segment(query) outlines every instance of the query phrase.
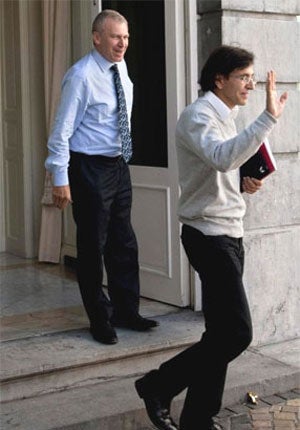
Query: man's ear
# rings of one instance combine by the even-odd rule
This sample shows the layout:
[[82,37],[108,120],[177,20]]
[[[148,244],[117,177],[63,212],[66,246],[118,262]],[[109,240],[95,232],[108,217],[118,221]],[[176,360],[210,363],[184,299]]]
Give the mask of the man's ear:
[[98,46],[99,45],[101,41],[101,37],[99,32],[95,31],[94,30],[92,34],[93,40],[93,42],[94,46]]
[[224,84],[224,76],[219,74],[217,76],[216,74],[215,81],[215,85],[218,89],[222,89]]

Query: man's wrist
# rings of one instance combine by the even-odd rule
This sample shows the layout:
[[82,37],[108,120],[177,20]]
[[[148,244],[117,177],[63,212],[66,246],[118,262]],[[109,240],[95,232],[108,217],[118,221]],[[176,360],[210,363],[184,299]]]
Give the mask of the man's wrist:
[[265,113],[266,111],[266,113],[269,117],[274,123],[277,123],[277,119],[266,107]]
[[61,187],[62,186],[68,186],[69,184],[68,174],[63,172],[61,172],[53,175],[53,180],[52,178],[53,184],[53,186]]

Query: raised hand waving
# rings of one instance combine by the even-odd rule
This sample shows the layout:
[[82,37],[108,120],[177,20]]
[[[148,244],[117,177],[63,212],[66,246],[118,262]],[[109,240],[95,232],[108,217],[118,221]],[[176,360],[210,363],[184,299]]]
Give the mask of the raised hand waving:
[[270,70],[267,74],[266,91],[267,95],[266,104],[266,110],[276,118],[280,117],[284,109],[288,96],[287,92],[285,92],[278,98],[277,92],[276,89],[276,75],[274,71]]

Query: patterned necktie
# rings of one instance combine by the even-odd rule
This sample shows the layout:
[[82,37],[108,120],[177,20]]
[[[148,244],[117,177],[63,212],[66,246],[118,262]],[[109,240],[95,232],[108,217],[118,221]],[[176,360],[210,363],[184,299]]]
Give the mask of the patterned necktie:
[[118,103],[119,119],[119,125],[122,147],[122,152],[124,160],[127,162],[129,161],[132,155],[132,142],[129,128],[127,111],[126,106],[126,102],[124,92],[122,85],[118,68],[118,67],[115,63],[111,68],[114,74],[114,81],[117,94]]

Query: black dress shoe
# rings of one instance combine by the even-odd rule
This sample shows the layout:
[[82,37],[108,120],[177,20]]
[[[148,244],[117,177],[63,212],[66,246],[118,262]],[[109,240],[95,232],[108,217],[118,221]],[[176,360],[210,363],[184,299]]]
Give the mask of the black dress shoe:
[[205,421],[205,423],[202,421],[200,415],[198,418],[197,416],[194,420],[190,420],[187,422],[180,422],[180,430],[225,430],[223,426],[218,423],[212,418]]
[[111,319],[111,321],[112,325],[116,327],[127,328],[137,331],[146,331],[150,329],[158,326],[159,324],[157,321],[145,318],[138,314],[135,314],[137,315],[126,317],[121,317],[113,315]]
[[137,380],[135,383],[135,387],[139,395],[143,400],[145,404],[146,410],[149,418],[156,428],[160,430],[178,430],[179,428],[170,415],[170,400],[163,400],[156,396],[146,395],[143,393],[141,380]]
[[95,340],[101,343],[108,344],[116,344],[118,341],[117,335],[114,329],[109,321],[99,323],[97,326],[92,326],[90,327],[90,331],[92,335]]
[[221,425],[217,423],[213,423],[208,429],[209,430],[224,430],[224,429]]
[[[204,430],[224,430],[224,427],[219,424],[213,419],[211,419],[209,424],[208,425],[203,427]],[[202,430],[202,427],[201,428]]]

